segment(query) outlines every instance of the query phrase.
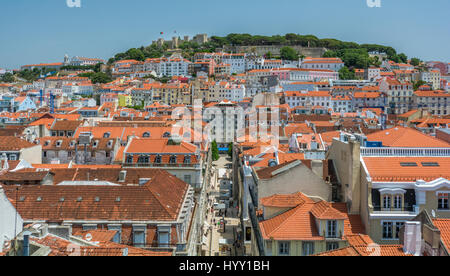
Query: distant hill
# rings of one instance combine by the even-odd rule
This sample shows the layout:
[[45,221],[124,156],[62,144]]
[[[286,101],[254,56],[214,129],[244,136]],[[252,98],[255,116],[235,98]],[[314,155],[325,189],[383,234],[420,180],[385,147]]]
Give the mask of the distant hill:
[[[344,60],[347,67],[354,68],[366,68],[372,65],[379,66],[380,61],[375,58],[370,58],[368,53],[373,51],[386,53],[389,59],[398,62],[406,63],[408,59],[405,54],[397,54],[396,50],[389,46],[374,44],[360,44],[353,42],[347,42],[330,38],[320,39],[313,35],[302,35],[290,33],[285,35],[279,35],[267,36],[244,34],[236,34],[232,33],[224,37],[216,36],[212,36],[208,42],[200,45],[194,42],[184,42],[180,44],[179,48],[185,58],[191,58],[195,53],[202,52],[214,52],[218,49],[222,49],[225,45],[232,46],[259,46],[280,45],[310,47],[322,47],[329,50],[323,55],[326,57],[338,57]],[[170,55],[167,45],[160,46],[154,45],[138,48],[132,48],[126,52],[117,54],[108,61],[111,63],[121,60],[132,59],[143,61],[148,58],[157,58]]]

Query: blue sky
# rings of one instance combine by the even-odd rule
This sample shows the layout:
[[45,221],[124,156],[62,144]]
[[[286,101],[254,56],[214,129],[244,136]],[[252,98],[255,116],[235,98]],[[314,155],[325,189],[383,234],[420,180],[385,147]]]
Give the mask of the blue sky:
[[92,57],[108,58],[127,49],[149,44],[160,36],[159,32],[164,32],[164,38],[170,39],[176,29],[179,36],[201,33],[212,35],[225,35],[229,33],[245,33],[266,35],[292,33],[313,34],[321,38],[334,38],[362,43],[375,43],[389,45],[411,57],[418,57],[425,60],[440,60],[450,62],[450,21],[447,16],[450,9],[450,0],[381,0],[382,8],[369,8],[364,0],[228,0],[224,1],[208,0],[81,0],[82,8],[69,8],[66,4],[66,0],[0,0],[0,67],[13,68],[26,64],[62,61],[64,54]]

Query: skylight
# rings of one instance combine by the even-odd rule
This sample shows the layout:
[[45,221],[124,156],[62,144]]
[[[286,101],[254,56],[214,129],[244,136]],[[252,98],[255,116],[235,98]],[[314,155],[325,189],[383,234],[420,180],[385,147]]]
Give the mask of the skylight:
[[439,163],[435,162],[423,162],[421,163],[423,167],[438,167],[440,166]]
[[418,164],[414,162],[402,162],[399,164],[403,167],[418,167]]

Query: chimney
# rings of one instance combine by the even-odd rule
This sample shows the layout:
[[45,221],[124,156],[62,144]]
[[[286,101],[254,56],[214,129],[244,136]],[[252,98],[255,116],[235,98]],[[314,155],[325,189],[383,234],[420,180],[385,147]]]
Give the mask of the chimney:
[[122,170],[124,171],[120,171],[119,176],[119,182],[125,182],[125,180],[127,172],[126,170]]
[[421,222],[415,221],[408,221],[410,222],[405,222],[404,235],[404,240],[403,249],[405,253],[414,255],[415,256],[421,256],[422,254],[422,249],[421,226]]

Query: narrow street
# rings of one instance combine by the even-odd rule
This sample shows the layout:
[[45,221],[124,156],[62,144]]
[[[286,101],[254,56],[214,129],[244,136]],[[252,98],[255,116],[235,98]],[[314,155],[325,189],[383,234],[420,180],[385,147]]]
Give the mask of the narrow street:
[[210,185],[207,189],[207,213],[204,224],[206,236],[204,240],[203,247],[207,256],[233,256],[242,255],[241,251],[242,247],[236,243],[237,239],[237,232],[239,228],[240,221],[238,215],[239,213],[235,203],[230,198],[231,190],[225,189],[231,185],[230,175],[231,171],[227,166],[232,163],[227,155],[222,155],[218,161],[213,162]]

